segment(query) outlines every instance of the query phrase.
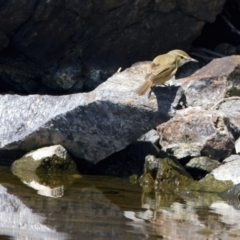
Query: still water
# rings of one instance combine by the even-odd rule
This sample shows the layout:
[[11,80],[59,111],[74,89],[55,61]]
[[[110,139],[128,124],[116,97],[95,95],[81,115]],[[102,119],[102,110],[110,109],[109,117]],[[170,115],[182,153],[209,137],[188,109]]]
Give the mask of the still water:
[[240,211],[238,205],[225,202],[215,194],[195,192],[196,193],[182,192],[177,195],[167,193],[163,194],[157,193],[143,193],[141,187],[137,184],[130,183],[127,179],[112,177],[90,176],[74,176],[70,184],[58,187],[52,187],[52,192],[47,186],[47,180],[45,185],[33,181],[29,183],[22,181],[11,173],[10,167],[0,166],[0,240],[5,239],[41,239],[45,240],[52,239],[130,239],[171,239],[175,240],[230,239],[240,239]]

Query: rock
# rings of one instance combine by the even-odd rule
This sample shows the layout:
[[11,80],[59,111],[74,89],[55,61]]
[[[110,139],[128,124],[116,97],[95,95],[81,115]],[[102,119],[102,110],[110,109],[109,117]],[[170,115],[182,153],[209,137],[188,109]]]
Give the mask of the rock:
[[238,138],[238,139],[235,143],[235,150],[238,155],[240,152],[240,138]]
[[207,157],[195,157],[197,158],[192,158],[185,166],[187,170],[194,170],[192,169],[203,171],[207,173],[209,173],[214,169],[220,166],[222,164],[219,161],[211,159]]
[[83,158],[95,163],[124,148],[145,133],[159,124],[166,121],[174,115],[179,102],[182,96],[182,90],[178,87],[172,86],[169,92],[169,88],[163,87],[156,88],[153,93],[150,99],[147,95],[140,98],[135,92],[136,90],[143,81],[147,71],[148,63],[139,63],[121,73],[117,73],[92,92],[85,94],[76,94],[60,96],[36,95],[27,96],[11,95],[2,95],[0,98],[0,112],[2,120],[0,127],[0,157],[2,161],[5,159],[14,160],[21,157],[23,153],[48,145],[61,144],[71,154],[79,158]]
[[240,156],[238,155],[233,155],[224,160],[222,165],[212,171],[211,173],[214,177],[215,179],[219,180],[223,180],[223,181],[227,180],[231,180],[234,184],[236,184],[240,183],[239,169],[240,167]]
[[[63,1],[59,0],[53,1],[38,1],[34,0],[30,3],[25,0],[18,2],[10,0],[0,6],[0,16],[2,20],[0,24],[1,30],[8,36],[11,43],[11,51],[15,50],[20,52],[32,62],[40,66],[47,73],[52,68],[57,72],[52,81],[52,86],[59,88],[66,93],[78,78],[81,82],[86,79],[84,89],[90,90],[106,80],[106,78],[120,67],[126,67],[139,60],[151,60],[157,55],[175,48],[188,49],[192,42],[200,33],[205,23],[214,21],[216,17],[221,11],[226,0],[204,1],[204,4],[196,0],[190,2],[185,0],[177,1],[128,1],[124,0],[118,1],[99,1],[75,0]],[[84,66],[83,71],[77,71],[79,65]]]
[[153,129],[143,135],[137,140],[142,141],[146,141],[150,142],[158,147],[160,138],[158,132],[155,130]]
[[227,56],[234,55],[238,54],[237,53],[237,51],[236,47],[230,44],[226,43],[222,43],[218,45],[217,45],[215,49],[213,49],[217,52]]
[[[158,86],[154,88],[150,98],[147,95],[140,97],[134,93],[144,80],[149,62],[136,63],[130,68],[115,74],[91,93],[59,96],[35,95],[30,96],[8,95],[0,95],[0,111],[2,122],[0,126],[0,155],[1,161],[12,161],[20,157],[27,152],[45,146],[60,144],[66,148],[69,153],[78,158],[83,158],[95,163],[124,148],[145,133],[160,124],[165,123],[160,127],[164,138],[160,141],[166,151],[173,153],[179,158],[190,156],[195,157],[201,154],[217,160],[222,159],[230,155],[234,147],[234,140],[231,133],[233,124],[237,125],[237,116],[235,123],[226,117],[222,111],[204,110],[204,107],[208,108],[215,105],[218,99],[225,96],[226,91],[233,89],[236,94],[239,84],[237,76],[240,63],[240,57],[235,56],[216,60],[209,64],[213,71],[208,71],[209,77],[205,78],[200,76],[198,81],[195,76],[176,81],[171,87]],[[186,108],[192,101],[204,106],[179,110],[175,117],[166,123],[169,119],[175,115],[177,109]],[[238,112],[238,104],[234,104],[234,111]],[[237,130],[233,135],[236,139]],[[202,75],[202,69],[197,74]],[[186,87],[189,82],[191,87]],[[218,78],[218,73],[222,76]]]
[[[240,107],[240,101],[239,97],[233,97],[235,96],[227,98],[215,107],[218,110],[224,113],[228,118],[230,123],[230,128],[236,140],[237,139],[240,137],[240,110],[239,105]],[[236,95],[238,94],[237,92]]]
[[201,106],[206,109],[210,109],[212,107],[222,99],[231,96],[238,96],[240,93],[240,77],[239,79],[240,71],[240,56],[231,56],[218,59],[212,61],[204,67],[199,70],[192,75],[190,77],[178,80],[176,85],[180,86],[183,88],[186,100],[186,106]]
[[12,165],[12,173],[20,177],[24,177],[25,178],[28,173],[37,173],[41,174],[42,173],[53,173],[57,172],[68,173],[68,174],[77,172],[76,165],[68,154],[66,150],[60,145],[56,145],[54,146],[46,147],[36,150],[24,155],[23,157],[15,161]]
[[9,38],[7,36],[4,32],[0,31],[0,51],[1,51],[8,46],[9,42]]
[[195,193],[195,191],[217,192],[221,192],[225,190],[233,185],[233,181],[224,181],[215,179],[211,176],[206,177],[200,181],[194,181],[193,179],[178,161],[172,158],[165,158],[163,159],[148,155],[145,160],[144,173],[139,180],[141,185],[143,188],[144,193],[149,193],[154,189],[154,193],[165,193],[181,194],[182,191],[188,191],[188,193]]
[[200,107],[188,107],[190,108],[179,110],[177,111],[175,116],[167,122],[157,127],[160,135],[160,144],[163,148],[163,149],[172,154],[179,159],[186,157],[194,157],[203,155],[217,160],[221,160],[231,154],[234,148],[234,140],[231,134],[228,129],[229,125],[228,120],[221,112],[213,111],[207,111]]

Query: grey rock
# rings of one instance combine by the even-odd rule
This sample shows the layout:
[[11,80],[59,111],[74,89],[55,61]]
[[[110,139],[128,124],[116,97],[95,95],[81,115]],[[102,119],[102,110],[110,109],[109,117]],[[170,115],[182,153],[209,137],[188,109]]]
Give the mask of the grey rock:
[[240,92],[240,77],[239,79],[240,71],[240,56],[231,56],[218,59],[212,61],[204,67],[199,70],[189,77],[177,80],[176,86],[177,85],[182,87],[184,91],[187,106],[201,106],[206,109],[210,109],[221,100],[230,96],[238,96]]
[[149,131],[140,137],[138,140],[143,141],[147,141],[152,143],[156,145],[158,145],[160,138],[160,137],[157,131],[153,129]]
[[[236,97],[232,96],[234,97],[225,98],[224,101],[220,102],[220,104],[215,108],[222,112],[228,117],[230,125],[230,128],[236,140],[237,139],[240,137],[240,107],[239,109],[240,103],[240,99],[236,99],[240,97]],[[234,94],[238,95],[238,94],[240,87],[240,79],[239,82],[234,85],[238,86],[238,90],[236,89],[234,89],[238,91]],[[230,82],[229,85],[231,84]]]
[[224,164],[213,170],[211,173],[215,178],[215,179],[224,181],[229,180],[230,180],[235,184],[239,184],[240,182],[239,167],[240,169],[240,156],[238,155],[234,155],[230,157],[232,158],[228,158],[224,160]]
[[233,154],[223,160],[222,163],[225,163],[223,164],[227,163],[237,160],[239,157],[239,155]]
[[68,61],[64,62],[62,60],[61,64],[57,64],[57,65],[48,69],[48,77],[44,76],[43,79],[43,83],[52,88],[55,89],[67,90],[73,87],[74,85],[75,84],[81,80],[82,83],[84,79],[81,79],[82,71],[82,66],[79,61],[76,60],[73,62]]
[[10,95],[2,95],[0,98],[0,112],[2,124],[0,126],[0,140],[1,144],[0,151],[1,160],[8,159],[15,160],[27,152],[45,146],[60,144],[66,148],[69,153],[75,156],[89,160],[95,163],[105,158],[113,153],[122,149],[145,133],[159,124],[168,120],[175,113],[178,103],[182,96],[182,90],[178,87],[171,87],[171,91],[165,87],[156,88],[149,99],[147,95],[140,97],[134,92],[144,80],[148,64],[144,63],[139,63],[121,73],[117,73],[114,75],[92,92],[84,94],[76,94],[61,96],[35,95],[28,96]]
[[70,173],[76,173],[76,165],[68,154],[66,150],[60,145],[54,145],[56,146],[44,147],[26,154],[21,158],[17,160],[13,163],[11,168],[13,173],[21,178],[26,178],[29,172],[32,173],[54,173],[59,172],[72,174]]
[[211,159],[207,157],[195,157],[197,158],[193,158],[184,166],[188,169],[194,169],[201,170],[205,172],[209,173],[214,169],[220,166],[222,164],[219,161]]
[[235,143],[235,150],[238,155],[240,152],[240,139],[239,137]]
[[201,147],[197,144],[192,144],[181,142],[182,143],[178,144],[175,143],[167,145],[165,149],[167,153],[174,155],[176,158],[180,159],[188,157],[195,157],[200,156],[200,152],[199,150]]
[[202,107],[188,107],[190,108],[179,110],[177,111],[175,116],[167,122],[157,127],[160,135],[160,144],[164,150],[172,154],[179,159],[186,157],[207,156],[217,160],[221,160],[230,155],[234,148],[234,139],[232,135],[229,131],[228,120],[221,112],[204,110]]

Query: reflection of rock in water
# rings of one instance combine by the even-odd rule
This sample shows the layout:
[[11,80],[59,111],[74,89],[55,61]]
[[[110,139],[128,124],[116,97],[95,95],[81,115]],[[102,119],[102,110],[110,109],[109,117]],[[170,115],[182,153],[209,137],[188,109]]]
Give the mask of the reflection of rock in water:
[[20,199],[15,196],[8,193],[5,187],[0,186],[0,235],[6,235],[14,238],[15,239],[46,239],[46,240],[50,239],[54,240],[55,239],[66,239],[68,235],[64,234],[58,233],[52,229],[43,224],[44,218],[32,212],[32,210],[22,203]]
[[228,189],[222,193],[219,194],[220,197],[225,200],[228,204],[233,206],[235,209],[240,210],[240,184],[237,184],[232,187]]
[[62,197],[64,194],[64,186],[60,186],[53,188],[48,187],[50,186],[45,186],[35,181],[32,181],[28,183],[23,181],[23,183],[32,188],[36,190],[39,195],[50,197],[57,198]]
[[29,153],[25,155],[20,159],[15,161],[12,165],[12,170],[13,174],[17,176],[21,179],[23,183],[32,188],[38,190],[38,194],[49,197],[58,198],[64,196],[64,189],[69,187],[74,181],[74,173],[77,172],[75,164],[64,148],[60,145],[57,145],[49,147],[45,147]]

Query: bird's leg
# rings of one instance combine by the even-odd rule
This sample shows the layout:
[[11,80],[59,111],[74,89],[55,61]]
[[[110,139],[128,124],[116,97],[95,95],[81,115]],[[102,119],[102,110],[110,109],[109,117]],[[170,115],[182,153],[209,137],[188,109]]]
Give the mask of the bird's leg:
[[150,90],[148,94],[148,98],[152,97],[151,96],[152,91],[153,93],[153,88],[152,90],[153,86],[152,87],[151,85]]

